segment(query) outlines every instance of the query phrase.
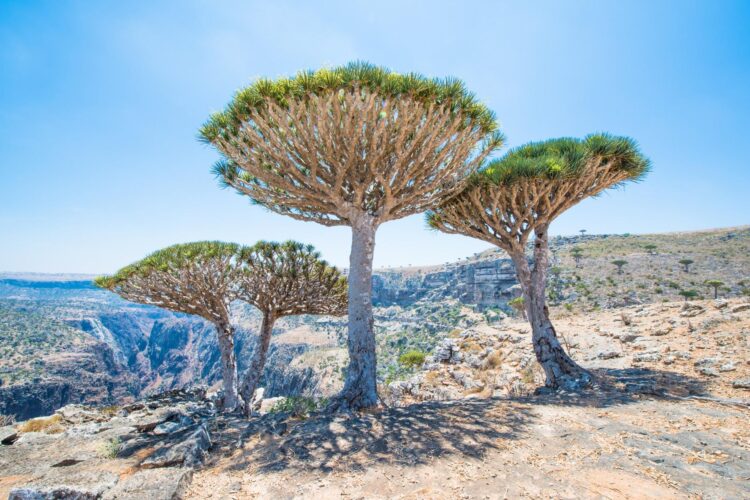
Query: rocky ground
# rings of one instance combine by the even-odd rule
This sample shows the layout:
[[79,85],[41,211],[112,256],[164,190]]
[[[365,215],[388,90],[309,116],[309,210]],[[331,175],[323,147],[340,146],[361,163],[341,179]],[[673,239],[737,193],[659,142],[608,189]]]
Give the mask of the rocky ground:
[[[45,498],[37,495],[78,492],[78,498],[388,498],[748,498],[750,489],[750,303],[743,299],[642,305],[585,315],[555,310],[555,324],[576,359],[596,374],[596,386],[581,394],[532,394],[541,377],[530,355],[528,327],[520,320],[507,319],[495,324],[478,321],[445,339],[420,371],[381,389],[389,408],[361,415],[291,414],[276,410],[249,419],[217,413],[212,399],[200,391],[178,391],[130,405],[95,409],[71,405],[46,418],[0,428],[0,498]],[[300,330],[288,340],[299,342]]]

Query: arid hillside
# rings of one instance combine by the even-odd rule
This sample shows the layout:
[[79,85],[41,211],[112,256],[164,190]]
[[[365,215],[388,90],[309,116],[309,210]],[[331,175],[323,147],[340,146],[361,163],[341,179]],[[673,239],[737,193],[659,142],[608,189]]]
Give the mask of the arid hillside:
[[[310,498],[748,498],[750,485],[750,301],[743,299],[659,303],[586,313],[556,309],[555,323],[574,357],[595,375],[595,386],[580,393],[533,393],[541,378],[530,350],[528,325],[516,318],[490,324],[474,313],[459,313],[471,326],[459,328],[439,343],[422,367],[380,388],[387,406],[373,413],[332,415],[316,412],[315,405],[296,400],[266,400],[260,414],[249,419],[217,413],[212,399],[200,391],[174,393],[132,404],[99,409],[68,406],[50,417],[0,429],[0,496],[55,491],[87,492],[107,498]],[[299,326],[278,339],[296,343],[311,334]],[[319,346],[333,354],[332,337]],[[319,358],[332,366],[336,355]]]

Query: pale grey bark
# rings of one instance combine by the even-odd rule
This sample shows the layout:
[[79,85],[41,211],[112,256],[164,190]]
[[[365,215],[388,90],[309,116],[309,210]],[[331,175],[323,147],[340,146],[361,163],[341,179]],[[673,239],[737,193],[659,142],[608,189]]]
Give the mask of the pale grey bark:
[[231,325],[223,323],[215,323],[217,334],[221,361],[224,397],[223,408],[226,411],[232,411],[236,409],[239,403],[238,388],[238,382],[236,358],[234,347],[234,331]]
[[348,341],[349,363],[344,388],[334,406],[338,408],[355,410],[375,406],[378,401],[376,373],[376,359],[372,304],[372,265],[377,225],[373,218],[363,217],[352,224],[352,241],[348,281],[349,285],[348,298]]
[[515,265],[517,276],[522,287],[526,312],[532,331],[532,340],[536,358],[545,371],[545,386],[553,388],[563,387],[570,388],[578,387],[589,384],[591,378],[589,373],[575,362],[565,351],[559,341],[550,319],[545,297],[548,262],[548,252],[547,227],[540,227],[535,232],[536,238],[534,242],[534,265],[532,269],[529,265],[522,248],[510,253]]
[[251,406],[254,394],[260,381],[265,364],[270,343],[273,326],[275,319],[273,315],[269,313],[264,313],[259,336],[251,362],[243,378],[241,388],[241,395],[244,401],[244,407],[245,413],[249,416],[251,412]]

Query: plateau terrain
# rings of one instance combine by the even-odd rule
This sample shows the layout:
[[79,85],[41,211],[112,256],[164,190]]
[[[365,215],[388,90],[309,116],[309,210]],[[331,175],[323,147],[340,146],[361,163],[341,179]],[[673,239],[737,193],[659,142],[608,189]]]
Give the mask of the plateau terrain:
[[[126,302],[89,284],[88,277],[4,276],[0,284],[0,378],[0,410],[7,425],[0,428],[0,497],[33,498],[40,494],[77,494],[79,498],[300,498],[314,496],[353,498],[511,498],[520,497],[605,498],[746,498],[750,493],[750,231],[743,227],[699,232],[652,235],[588,235],[553,239],[549,298],[557,332],[572,357],[593,374],[594,386],[581,392],[543,390],[544,375],[531,350],[529,325],[509,303],[519,295],[511,263],[499,252],[489,251],[443,266],[378,270],[373,280],[382,408],[373,412],[330,414],[321,411],[325,401],[341,388],[346,365],[345,324],[341,318],[303,316],[278,322],[254,417],[247,418],[217,411],[218,351],[213,330],[204,320]],[[250,307],[238,305],[231,313],[239,329],[237,348],[241,365],[253,349],[260,316]],[[613,260],[627,261],[620,272]]]

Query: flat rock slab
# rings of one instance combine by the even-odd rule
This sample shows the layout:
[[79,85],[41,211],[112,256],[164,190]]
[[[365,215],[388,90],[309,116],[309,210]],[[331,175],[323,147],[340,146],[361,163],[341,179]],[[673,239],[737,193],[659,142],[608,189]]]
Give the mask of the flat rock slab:
[[204,425],[200,425],[197,429],[188,435],[180,442],[172,445],[162,446],[144,460],[141,465],[144,469],[153,468],[168,467],[176,465],[182,465],[188,467],[196,466],[202,464],[211,445],[209,433]]
[[0,428],[0,443],[3,445],[10,445],[14,443],[18,437],[18,434],[14,426],[5,426]]
[[183,498],[192,479],[193,471],[189,469],[170,467],[166,468],[141,470],[130,476],[120,480],[116,486],[106,492],[103,497],[104,500],[139,500],[143,499],[154,500],[169,500]]
[[49,473],[43,478],[30,484],[11,490],[8,500],[92,500],[101,498],[105,491],[115,486],[119,477],[113,473],[104,471],[82,471],[74,473],[67,473],[64,469],[51,469],[59,472]]

